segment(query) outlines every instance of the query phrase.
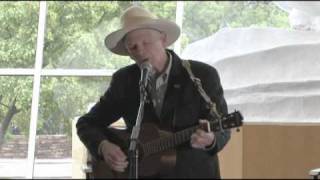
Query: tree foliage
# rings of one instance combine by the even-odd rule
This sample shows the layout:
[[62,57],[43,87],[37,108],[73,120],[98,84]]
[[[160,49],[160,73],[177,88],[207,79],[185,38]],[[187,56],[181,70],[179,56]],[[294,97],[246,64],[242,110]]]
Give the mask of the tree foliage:
[[[104,46],[104,39],[107,34],[119,28],[119,17],[122,11],[131,5],[132,1],[89,2],[55,1],[49,1],[47,15],[44,50],[43,68],[50,69],[62,68],[67,69],[117,69],[133,62],[129,58],[110,53]],[[182,48],[190,43],[213,34],[223,27],[241,27],[254,26],[265,27],[269,26],[285,28],[289,27],[287,14],[278,9],[273,3],[266,1],[211,1],[205,2],[190,1],[185,2],[182,35]],[[41,82],[41,89],[37,133],[42,134],[71,134],[71,121],[86,112],[89,104],[97,101],[108,85],[110,77],[42,77]],[[39,2],[1,2],[0,7],[0,68],[34,68],[35,52],[37,33],[39,9]],[[1,86],[2,103],[8,104],[17,96],[16,106],[22,110],[15,115],[11,123],[18,126],[22,134],[28,134],[32,97],[32,76],[16,77],[1,76],[0,80]],[[139,5],[143,6],[155,13],[158,17],[175,21],[176,1],[170,1],[139,1]],[[7,108],[0,104],[0,118],[3,119]]]
[[182,47],[183,49],[186,45],[195,41],[212,35],[216,32],[221,28],[226,27],[236,28],[239,27],[268,27],[289,28],[288,14],[277,7],[273,2],[269,1],[207,1],[201,2],[193,1],[185,2],[184,9],[184,14],[182,34]]
[[38,3],[32,2],[1,2],[0,5],[0,68],[31,68],[34,66],[35,52],[37,32],[38,22],[38,11],[39,7]]

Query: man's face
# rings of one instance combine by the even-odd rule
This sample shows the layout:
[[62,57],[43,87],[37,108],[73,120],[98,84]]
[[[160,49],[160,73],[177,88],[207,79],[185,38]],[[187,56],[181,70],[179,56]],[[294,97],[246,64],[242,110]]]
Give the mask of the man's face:
[[126,47],[130,57],[139,65],[147,60],[156,70],[160,63],[161,64],[165,63],[165,59],[163,59],[163,58],[165,54],[165,35],[155,30],[149,29],[137,29],[139,30],[135,30],[128,33],[124,41]]

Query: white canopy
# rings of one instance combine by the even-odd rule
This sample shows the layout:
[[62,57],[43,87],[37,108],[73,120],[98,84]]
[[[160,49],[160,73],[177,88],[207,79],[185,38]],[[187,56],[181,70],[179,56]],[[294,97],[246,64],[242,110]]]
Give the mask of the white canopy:
[[287,30],[272,28],[238,28],[236,29],[222,29],[212,36],[193,43],[188,46],[182,54],[183,58],[196,60],[204,62],[216,67],[220,74],[223,87],[224,87],[226,99],[229,106],[229,111],[236,109],[240,110],[244,115],[245,121],[272,122],[318,122],[320,119],[320,112],[318,109],[320,106],[320,32]]

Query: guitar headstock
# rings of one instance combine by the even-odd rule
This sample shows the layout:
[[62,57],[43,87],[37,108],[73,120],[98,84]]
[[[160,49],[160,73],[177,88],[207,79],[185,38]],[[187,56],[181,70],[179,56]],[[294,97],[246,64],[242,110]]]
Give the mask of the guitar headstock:
[[243,122],[243,118],[242,114],[238,111],[235,110],[234,112],[228,114],[221,118],[221,125],[219,121],[217,121],[213,122],[213,128],[212,126],[213,131],[221,131],[221,129],[229,129],[242,126]]

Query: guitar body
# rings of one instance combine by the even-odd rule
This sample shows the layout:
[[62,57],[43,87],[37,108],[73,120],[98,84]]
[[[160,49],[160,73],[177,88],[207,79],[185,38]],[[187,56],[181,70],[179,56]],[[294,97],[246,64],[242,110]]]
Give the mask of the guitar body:
[[[159,130],[154,124],[150,123],[146,123],[141,126],[139,137],[138,147],[139,155],[139,166],[138,164],[139,172],[139,177],[147,177],[155,175],[161,173],[165,174],[169,173],[174,169],[176,161],[176,153],[175,149],[168,150],[155,153],[148,155],[143,152],[142,145],[146,144],[153,141],[157,139],[168,137],[172,135],[172,133],[165,131]],[[124,153],[128,156],[128,152],[130,141],[130,137],[131,133],[125,129],[118,129],[110,128],[106,134],[110,141],[120,146]],[[105,177],[116,178],[128,178],[129,175],[128,168],[122,173],[111,170],[109,166],[103,161],[95,161],[92,165],[96,172],[93,172],[95,178]]]

